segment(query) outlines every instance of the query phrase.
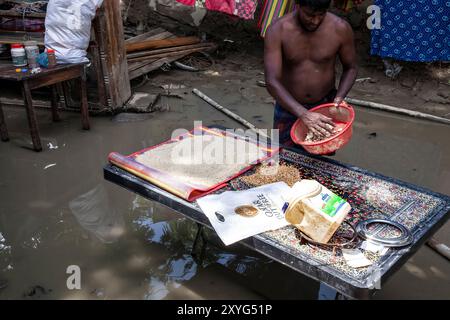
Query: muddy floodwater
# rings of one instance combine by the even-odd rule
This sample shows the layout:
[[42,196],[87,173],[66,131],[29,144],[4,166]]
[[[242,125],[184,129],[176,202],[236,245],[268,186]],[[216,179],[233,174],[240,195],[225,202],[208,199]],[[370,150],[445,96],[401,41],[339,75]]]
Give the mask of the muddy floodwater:
[[[107,153],[114,151],[127,154],[169,139],[172,131],[179,128],[192,129],[195,120],[203,120],[204,126],[217,124],[229,127],[240,127],[237,123],[212,108],[189,93],[180,92],[181,98],[163,98],[168,110],[143,117],[128,115],[93,117],[90,131],[81,131],[81,119],[77,113],[62,113],[63,122],[52,123],[49,110],[39,110],[38,116],[44,152],[36,153],[26,148],[31,146],[24,109],[17,107],[4,108],[11,139],[9,143],[0,143],[0,299],[7,299],[298,299],[317,299],[319,284],[283,266],[241,246],[223,247],[213,233],[207,233],[208,245],[203,262],[190,256],[197,225],[157,203],[149,201],[104,180],[102,168],[107,162]],[[357,108],[357,118],[352,142],[339,152],[335,159],[450,195],[450,126],[371,110]],[[425,245],[394,275],[375,298],[392,299],[446,299],[450,298],[450,263]],[[240,89],[230,80],[229,85],[219,92],[212,84],[201,89],[261,128],[271,128],[273,106],[265,101],[246,99],[228,94]],[[81,269],[81,290],[67,289],[67,268],[74,265]],[[435,236],[439,241],[450,245],[450,226],[447,222]]]

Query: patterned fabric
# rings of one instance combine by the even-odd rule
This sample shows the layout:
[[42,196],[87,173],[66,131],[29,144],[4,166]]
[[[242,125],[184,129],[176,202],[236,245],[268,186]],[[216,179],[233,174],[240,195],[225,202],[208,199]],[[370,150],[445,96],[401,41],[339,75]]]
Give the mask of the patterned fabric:
[[371,54],[383,57],[388,57],[400,60],[425,62],[434,61],[450,61],[450,25],[449,21],[450,15],[450,0],[374,0],[375,4],[379,6],[381,10],[381,29],[372,31]]
[[235,6],[234,15],[235,15],[247,20],[250,20],[254,18],[254,14],[257,6],[255,1],[253,0],[250,1],[246,0],[235,0]]
[[[296,122],[298,118],[286,110],[277,102],[275,105],[274,118],[274,123],[273,128],[279,130],[279,134],[280,144],[286,146],[301,148],[300,146],[295,145],[291,138],[290,133],[292,126]],[[333,102],[337,93],[337,89],[334,89],[318,102],[313,104],[303,104],[304,107],[309,110],[317,106],[325,103],[329,103]]]
[[190,6],[196,6],[205,8],[212,11],[217,11],[232,15],[234,15],[244,19],[253,19],[256,8],[256,0],[177,0],[177,2]]
[[265,0],[264,3],[262,12],[259,21],[258,26],[261,30],[261,36],[264,37],[267,30],[271,23],[275,21],[279,18],[288,13],[293,11],[295,8],[295,0]]

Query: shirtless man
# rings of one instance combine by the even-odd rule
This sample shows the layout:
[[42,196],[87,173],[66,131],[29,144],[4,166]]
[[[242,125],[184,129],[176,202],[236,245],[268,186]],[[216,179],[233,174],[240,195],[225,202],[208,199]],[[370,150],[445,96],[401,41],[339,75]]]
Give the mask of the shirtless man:
[[[337,107],[344,103],[344,99],[355,82],[357,72],[355,46],[352,28],[346,21],[327,11],[330,5],[331,0],[296,0],[299,9],[281,18],[269,27],[265,39],[265,74],[268,91],[276,100],[274,119],[274,128],[279,130],[281,144],[288,145],[293,145],[290,135],[291,127],[297,119],[301,118],[305,125],[316,135],[324,135],[333,130],[327,124],[334,125],[330,118],[317,113],[307,111],[320,104],[334,102]],[[335,67],[337,55],[343,66],[343,70],[338,89],[335,89]]]

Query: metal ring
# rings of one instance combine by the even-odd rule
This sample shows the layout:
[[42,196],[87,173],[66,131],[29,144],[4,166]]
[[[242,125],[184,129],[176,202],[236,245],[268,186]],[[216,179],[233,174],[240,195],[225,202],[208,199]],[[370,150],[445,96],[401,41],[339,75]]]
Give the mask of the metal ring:
[[[401,224],[397,222],[385,219],[369,219],[360,222],[357,224],[356,229],[357,232],[360,237],[368,241],[385,246],[390,247],[401,247],[409,245],[413,242],[413,238],[411,233],[406,227]],[[367,227],[374,223],[380,223],[388,225],[400,230],[402,234],[398,237],[392,238],[383,238],[375,234],[371,234]]]

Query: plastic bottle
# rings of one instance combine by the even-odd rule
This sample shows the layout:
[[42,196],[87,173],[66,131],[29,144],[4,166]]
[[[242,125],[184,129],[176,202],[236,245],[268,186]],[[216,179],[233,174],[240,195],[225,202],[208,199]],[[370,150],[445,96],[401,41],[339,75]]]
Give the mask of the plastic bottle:
[[24,43],[25,45],[25,49],[27,57],[29,68],[32,69],[39,68],[38,58],[39,54],[39,48],[36,41],[28,41]]
[[55,54],[55,50],[48,48],[47,50],[48,64],[48,68],[54,68],[57,64],[56,56]]
[[13,64],[14,66],[18,67],[22,67],[27,66],[27,58],[25,48],[24,50],[23,45],[19,44],[12,44],[11,47],[11,53]]
[[313,240],[322,243],[327,243],[338,229],[351,209],[351,206],[343,199],[316,181],[312,180],[303,180],[296,183],[292,188],[292,195],[287,209],[285,213],[286,220],[299,229]]

